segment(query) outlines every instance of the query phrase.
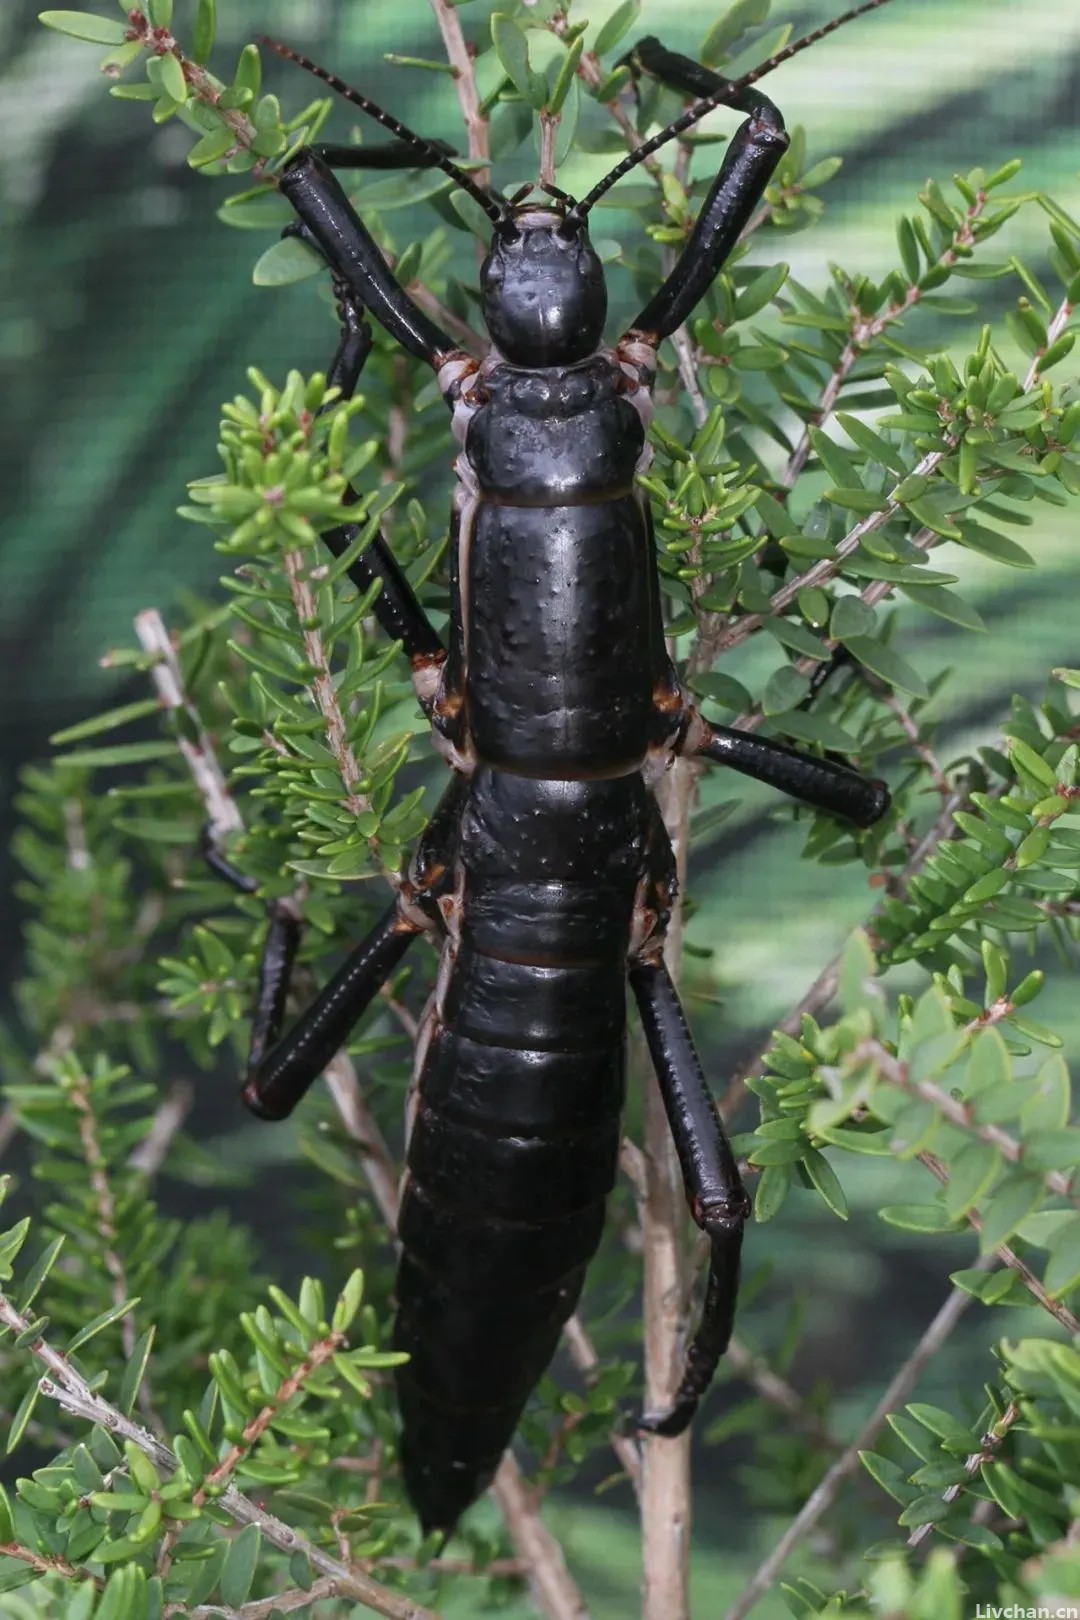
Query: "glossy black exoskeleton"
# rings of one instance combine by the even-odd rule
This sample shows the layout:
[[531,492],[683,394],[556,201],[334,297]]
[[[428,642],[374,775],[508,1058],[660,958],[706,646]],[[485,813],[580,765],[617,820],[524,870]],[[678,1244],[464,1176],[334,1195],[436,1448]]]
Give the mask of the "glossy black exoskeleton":
[[[481,306],[492,344],[484,360],[471,359],[398,285],[330,168],[366,161],[370,148],[305,148],[284,167],[278,183],[299,217],[295,229],[331,266],[344,328],[330,380],[351,395],[372,342],[367,315],[436,370],[460,449],[452,513],[449,642],[444,648],[381,537],[351,567],[356,584],[382,583],[374,613],[411,658],[417,692],[453,776],[391,907],[289,1033],[280,1035],[298,929],[283,907],[272,916],[244,1098],[262,1117],[281,1118],[297,1104],[420,932],[435,933],[442,951],[438,980],[417,1041],[415,1109],[400,1216],[395,1344],[410,1355],[398,1373],[404,1482],[424,1528],[448,1531],[489,1481],[579,1296],[615,1175],[624,1091],[625,984],[632,986],[683,1170],[690,1210],[712,1249],[705,1304],[673,1409],[640,1419],[642,1431],[673,1436],[688,1425],[731,1334],[747,1198],[662,957],[675,880],[674,859],[651,787],[677,754],[700,754],[865,826],[889,803],[883,784],[756,736],[709,726],[684,694],[667,651],[649,507],[637,477],[646,468],[656,348],[692,312],[739,238],[788,142],[779,111],[752,84],[808,39],[734,84],[647,39],[634,51],[634,65],[701,99],[676,123],[633,152],[579,204],[548,187],[552,202],[507,204],[486,193],[445,155],[323,70],[279,46],[393,130],[402,143],[378,160],[439,165],[477,199],[493,221],[492,245],[481,272]],[[603,346],[607,299],[603,268],[588,236],[587,216],[598,195],[643,157],[722,102],[746,114],[672,273],[614,347]],[[356,535],[348,526],[325,537],[339,555]]]

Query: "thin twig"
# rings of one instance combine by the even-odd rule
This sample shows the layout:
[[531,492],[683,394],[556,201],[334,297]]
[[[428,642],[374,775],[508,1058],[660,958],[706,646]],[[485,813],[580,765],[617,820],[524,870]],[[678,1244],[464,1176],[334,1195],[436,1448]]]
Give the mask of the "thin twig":
[[[250,1500],[232,1484],[227,1484],[214,1503],[239,1525],[256,1525],[265,1541],[287,1555],[302,1554],[320,1574],[334,1580],[340,1596],[351,1597],[392,1620],[439,1620],[435,1613],[400,1593],[391,1591],[364,1573],[334,1558],[290,1526]],[[93,1391],[74,1365],[40,1336],[26,1347],[47,1371],[39,1385],[42,1394],[76,1416],[130,1442],[151,1459],[159,1471],[170,1478],[180,1466],[175,1455],[162,1441]],[[17,1335],[27,1332],[30,1323],[4,1294],[0,1292],[0,1322]]]
[[138,613],[134,621],[137,638],[145,651],[157,655],[150,673],[164,708],[183,712],[188,725],[177,729],[176,741],[204,803],[212,830],[219,838],[242,829],[242,820],[217,758],[212,741],[203,725],[197,709],[185,691],[179,662],[173,642],[159,613],[153,609]]
[[303,634],[306,661],[314,671],[310,688],[313,699],[325,723],[327,744],[335,760],[345,793],[343,804],[357,817],[368,810],[369,802],[359,787],[362,773],[348,737],[348,728],[339,700],[329,660],[318,624],[318,605],[308,577],[309,554],[302,549],[284,553],[283,564],[291,592],[295,613]]
[[151,1178],[156,1175],[165,1161],[177,1132],[181,1129],[192,1105],[194,1094],[193,1087],[187,1081],[178,1081],[173,1084],[153,1115],[150,1130],[144,1139],[133,1149],[128,1158],[127,1167]]
[[520,1559],[525,1566],[530,1588],[536,1603],[548,1620],[587,1620],[588,1610],[583,1597],[567,1568],[562,1548],[540,1516],[534,1494],[526,1483],[513,1456],[507,1451],[500,1464],[491,1490],[503,1515]]
[[67,1560],[59,1556],[53,1557],[38,1553],[16,1542],[0,1543],[0,1557],[10,1558],[32,1567],[39,1576],[56,1575],[66,1580],[91,1581],[100,1590],[104,1585],[104,1581],[84,1568],[73,1565]]
[[949,796],[951,789],[943,768],[932,747],[926,739],[917,723],[891,690],[881,692],[881,702],[895,717],[912,746],[913,750],[927,765],[936,788],[945,799]]
[[298,1588],[266,1598],[247,1602],[235,1608],[209,1603],[188,1610],[181,1605],[168,1605],[164,1611],[168,1620],[173,1616],[180,1620],[231,1620],[269,1620],[273,1615],[297,1612],[321,1601],[341,1595],[336,1581],[327,1576],[316,1581],[306,1590]]
[[[474,58],[465,40],[458,10],[446,0],[430,0],[452,70],[459,102],[467,131],[470,158],[486,162],[489,158],[488,122],[483,113],[475,73]],[[480,186],[488,186],[491,172],[485,169],[475,172],[475,179]]]
[[[908,1398],[925,1367],[950,1336],[963,1314],[972,1303],[972,1296],[954,1288],[923,1334],[910,1355],[895,1375],[856,1438],[833,1463],[778,1542],[756,1571],[733,1606],[728,1610],[725,1620],[743,1620],[757,1602],[772,1586],[791,1552],[832,1506],[843,1484],[858,1469],[860,1452],[870,1447],[890,1413]],[[996,1263],[993,1255],[976,1261],[977,1269],[988,1270]]]
[[[962,1493],[966,1480],[972,1479],[983,1465],[991,1462],[1013,1426],[1021,1416],[1020,1407],[1015,1403],[1010,1403],[1002,1415],[981,1438],[980,1448],[968,1456],[965,1462],[965,1480],[949,1486],[942,1494],[942,1501],[947,1504],[954,1502]],[[914,1529],[908,1539],[908,1546],[916,1547],[933,1534],[934,1522],[927,1522]]]
[[[78,1127],[83,1156],[88,1172],[97,1214],[97,1229],[102,1241],[102,1258],[110,1277],[113,1304],[119,1308],[131,1297],[123,1259],[119,1253],[115,1200],[108,1174],[107,1162],[101,1148],[97,1130],[97,1122],[87,1078],[80,1071],[67,1088],[67,1093],[78,1116]],[[129,1311],[121,1320],[121,1333],[125,1357],[131,1358],[138,1338],[133,1313]]]
[[[823,426],[835,408],[843,387],[859,358],[873,341],[910,311],[922,298],[924,291],[914,282],[899,300],[881,313],[868,319],[854,303],[849,309],[850,334],[823,388],[815,411],[790,457],[780,480],[780,488],[787,493],[792,489],[806,464],[811,450],[811,428]],[[950,246],[943,251],[936,262],[937,266],[950,267],[974,245],[973,226],[984,210],[988,199],[988,193],[979,192],[968,208]]]
[[[820,559],[804,572],[782,586],[771,596],[767,613],[746,614],[724,629],[714,642],[716,655],[740,644],[762,628],[767,618],[782,615],[804,589],[827,584],[840,572],[843,562],[857,550],[866,536],[875,532],[901,512],[901,503],[896,500],[895,486],[885,499],[882,508],[861,518],[836,545],[833,556]],[[930,478],[955,447],[955,442],[950,436],[944,448],[926,453],[904,478]]]
[[797,1390],[771,1368],[764,1359],[756,1355],[735,1334],[729,1342],[725,1355],[726,1361],[733,1371],[754,1388],[762,1398],[790,1419],[820,1447],[833,1451],[842,1449],[842,1442],[828,1430],[819,1417],[809,1409],[807,1403]]
[[[681,1171],[658,1082],[650,1064],[644,1083],[644,1143],[645,1195],[640,1207],[643,1253],[644,1362],[646,1411],[663,1411],[672,1404],[681,1377],[690,1279],[684,1244],[686,1204]],[[672,1438],[651,1437],[643,1448],[640,1502],[643,1545],[643,1620],[689,1620],[689,1559],[692,1505],[690,1467],[690,1434]],[[658,798],[675,857],[679,895],[685,892],[690,810],[695,779],[686,761],[679,758],[658,786]],[[676,984],[681,973],[684,915],[680,902],[673,907],[665,947],[665,960]]]
[[[980,1123],[976,1116],[977,1105],[966,1103],[931,1081],[912,1078],[908,1064],[902,1062],[877,1040],[861,1042],[847,1060],[854,1068],[864,1062],[871,1062],[882,1079],[908,1094],[929,1102],[948,1121],[962,1131],[994,1148],[1005,1161],[1013,1165],[1023,1165],[1023,1145],[997,1125]],[[1061,1171],[1048,1171],[1043,1174],[1044,1184],[1050,1192],[1080,1207],[1080,1196],[1074,1191],[1072,1174]],[[974,1021],[964,1033],[976,1027],[986,1027],[991,1020],[985,1017],[982,1022]],[[1008,1010],[1012,1011],[1011,1003],[1004,1003]]]
[[352,1060],[345,1051],[338,1051],[324,1070],[324,1078],[346,1133],[358,1147],[361,1166],[373,1198],[392,1236],[396,1234],[398,1195],[398,1170],[393,1156],[369,1106]]
[[[1016,1272],[1034,1299],[1071,1335],[1080,1335],[1080,1321],[1062,1302],[1051,1299],[1040,1280],[1010,1246],[1002,1243],[992,1252],[1002,1263]],[[917,1155],[918,1159],[943,1185],[949,1182],[949,1170],[936,1155],[924,1150]],[[968,1210],[964,1217],[974,1231],[981,1235],[984,1225],[982,1216],[976,1210]]]

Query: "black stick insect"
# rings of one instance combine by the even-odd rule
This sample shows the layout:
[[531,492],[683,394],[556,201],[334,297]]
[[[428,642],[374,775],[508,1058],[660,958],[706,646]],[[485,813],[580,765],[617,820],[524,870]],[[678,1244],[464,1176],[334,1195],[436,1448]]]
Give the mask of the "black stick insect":
[[[698,99],[680,118],[632,151],[579,202],[549,186],[544,203],[489,194],[447,155],[328,72],[276,41],[264,42],[322,79],[398,137],[392,148],[306,147],[289,161],[277,181],[299,217],[290,229],[320,253],[331,270],[344,329],[329,380],[350,397],[373,343],[368,316],[436,372],[460,446],[450,534],[451,620],[445,648],[383,541],[376,537],[349,572],[361,590],[377,579],[376,619],[410,657],[417,693],[453,775],[391,906],[289,1032],[280,1036],[299,929],[290,912],[274,909],[262,970],[243,1100],[261,1117],[278,1120],[295,1108],[419,934],[437,936],[441,966],[417,1044],[417,1103],[400,1212],[395,1344],[410,1356],[397,1373],[404,1483],[424,1530],[449,1531],[490,1480],[578,1299],[614,1184],[625,1083],[625,980],[633,991],[683,1172],[690,1211],[712,1246],[703,1309],[672,1409],[640,1417],[641,1432],[674,1437],[688,1426],[731,1336],[748,1199],[662,955],[675,888],[674,856],[651,787],[677,755],[701,755],[864,827],[882,817],[890,801],[883,783],[768,740],[708,724],[683,692],[666,648],[650,509],[635,479],[645,467],[657,348],[693,311],[730,255],[788,144],[781,113],[755,83],[779,64],[885,0],[869,0],[733,82],[647,38],[632,53],[635,67]],[[481,276],[481,307],[493,346],[482,362],[465,354],[399,286],[331,169],[371,164],[439,167],[483,207],[493,230]],[[721,104],[745,114],[675,268],[614,347],[602,346],[607,291],[587,229],[589,211],[617,180]],[[338,556],[357,534],[349,525],[324,536]],[[216,871],[251,888],[212,848]]]

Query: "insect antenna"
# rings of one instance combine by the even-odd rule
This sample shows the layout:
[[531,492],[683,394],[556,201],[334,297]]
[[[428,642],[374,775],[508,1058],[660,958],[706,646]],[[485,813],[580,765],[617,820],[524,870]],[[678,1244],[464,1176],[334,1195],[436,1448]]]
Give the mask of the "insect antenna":
[[779,66],[853,20],[886,4],[890,0],[864,0],[864,2],[789,45],[739,79],[727,81],[713,93],[696,101],[686,112],[664,129],[634,149],[591,190],[569,213],[567,222],[583,220],[593,206],[616,182],[667,143],[694,125],[709,112],[726,103]]
[[429,164],[440,169],[475,200],[494,223],[501,223],[505,217],[504,211],[464,170],[460,168],[435,144],[418,135],[402,122],[336,75],[286,44],[264,35],[258,35],[256,40],[282,57],[298,65],[326,83],[334,90],[409,145]]

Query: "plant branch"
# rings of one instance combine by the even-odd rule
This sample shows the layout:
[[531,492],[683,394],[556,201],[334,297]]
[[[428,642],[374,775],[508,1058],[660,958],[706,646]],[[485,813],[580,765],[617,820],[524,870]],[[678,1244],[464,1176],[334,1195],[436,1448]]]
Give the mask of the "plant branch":
[[[119,1252],[116,1218],[116,1203],[109,1178],[107,1162],[101,1148],[89,1082],[80,1069],[64,1088],[76,1112],[80,1141],[97,1213],[97,1228],[102,1241],[102,1259],[111,1279],[111,1295],[114,1306],[124,1306],[131,1293],[123,1260]],[[121,1334],[125,1357],[131,1358],[138,1338],[133,1315],[129,1310],[121,1320]]]
[[[971,1480],[983,1465],[991,1462],[1013,1426],[1022,1415],[1017,1403],[1010,1403],[1003,1414],[982,1437],[980,1448],[968,1456],[965,1462],[966,1480]],[[932,1535],[934,1528],[933,1522],[927,1522],[914,1529],[908,1539],[908,1546],[917,1547]],[[966,1481],[952,1484],[942,1493],[942,1501],[949,1505],[960,1497]]]
[[181,1129],[192,1105],[194,1093],[191,1085],[184,1080],[174,1083],[154,1113],[149,1132],[132,1151],[127,1160],[127,1168],[152,1178],[157,1174],[167,1157],[177,1132]]
[[[836,1459],[726,1615],[724,1620],[742,1620],[773,1584],[793,1549],[804,1539],[834,1503],[845,1481],[858,1470],[860,1453],[871,1446],[890,1413],[908,1398],[926,1366],[951,1335],[964,1312],[973,1302],[971,1296],[953,1288],[900,1369],[896,1373],[854,1441]],[[979,1269],[990,1270],[996,1262],[996,1256],[987,1256],[976,1262]]]
[[[290,1557],[300,1552],[320,1574],[333,1580],[340,1596],[353,1598],[391,1620],[439,1620],[433,1612],[401,1594],[389,1590],[364,1573],[332,1557],[300,1533],[243,1495],[234,1484],[228,1484],[214,1502],[238,1524],[257,1526],[264,1540]],[[160,1472],[170,1477],[178,1470],[178,1459],[168,1446],[95,1392],[69,1360],[39,1336],[26,1347],[47,1371],[40,1381],[41,1393],[70,1413],[134,1444],[151,1460]],[[17,1335],[27,1333],[30,1323],[4,1294],[0,1292],[0,1322]]]
[[242,829],[242,818],[228,787],[209,734],[203,725],[196,706],[186,692],[177,652],[159,611],[153,609],[138,613],[133,623],[141,648],[156,656],[150,674],[164,709],[183,712],[187,725],[176,728],[176,742],[205,805],[211,829],[219,838]]
[[[901,1062],[878,1041],[865,1041],[855,1049],[848,1060],[854,1067],[865,1061],[872,1063],[881,1077],[906,1093],[931,1103],[952,1125],[995,1149],[1007,1163],[1023,1165],[1023,1145],[997,1125],[980,1123],[976,1116],[976,1108],[947,1092],[932,1081],[913,1079],[907,1064]],[[1080,1207],[1080,1196],[1074,1191],[1072,1176],[1062,1171],[1044,1172],[1044,1183],[1050,1192]],[[985,1027],[991,1020],[986,1018],[976,1027]],[[1004,1003],[1011,1013],[1012,1004]]]
[[358,817],[369,809],[369,802],[359,789],[362,773],[348,738],[348,730],[338,697],[328,657],[318,625],[318,605],[308,577],[308,555],[303,549],[284,553],[283,563],[297,618],[302,632],[307,663],[315,670],[310,689],[313,699],[325,722],[327,743],[334,757],[345,792],[343,804]]
[[308,1590],[298,1588],[266,1598],[251,1601],[232,1608],[210,1603],[186,1609],[181,1605],[169,1605],[165,1611],[167,1617],[175,1616],[180,1620],[218,1620],[271,1620],[274,1615],[300,1611],[321,1601],[341,1595],[337,1582],[328,1576],[315,1581]]
[[[1080,1335],[1080,1320],[1061,1302],[1051,1299],[1040,1280],[1010,1246],[1001,1243],[992,1253],[1005,1265],[1015,1271],[1035,1300],[1071,1335]],[[946,1166],[933,1154],[925,1150],[918,1154],[918,1159],[943,1184],[948,1184],[949,1176]],[[983,1218],[976,1210],[969,1210],[964,1217],[976,1233],[981,1234],[983,1230]]]
[[[817,407],[789,459],[780,480],[781,490],[790,492],[805,466],[811,451],[811,428],[823,426],[837,405],[841,391],[858,360],[868,347],[894,323],[902,319],[923,297],[923,291],[917,283],[912,283],[903,296],[878,315],[867,318],[854,302],[848,307],[850,334],[822,390]],[[935,267],[951,267],[974,246],[973,225],[984,211],[989,194],[981,190],[967,209],[949,247],[944,250],[935,262]]]
[[[474,58],[465,40],[458,10],[446,0],[430,0],[452,70],[459,102],[467,132],[470,158],[486,162],[489,158],[489,123],[483,113],[475,73]],[[486,186],[490,181],[490,170],[476,171],[475,178],[479,185]]]

